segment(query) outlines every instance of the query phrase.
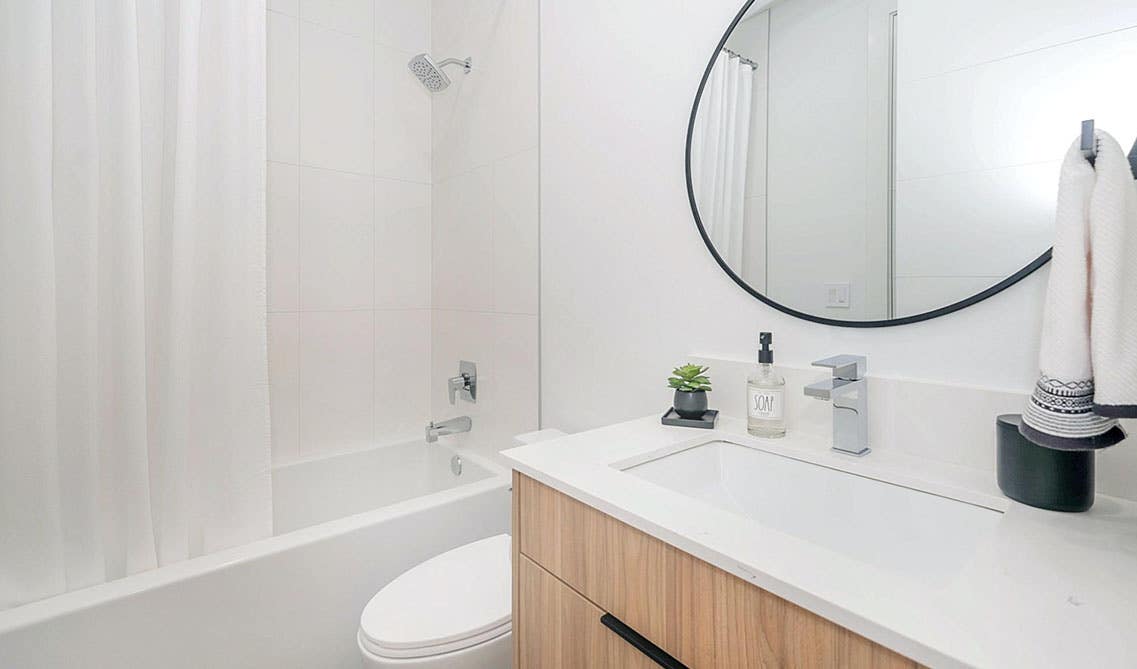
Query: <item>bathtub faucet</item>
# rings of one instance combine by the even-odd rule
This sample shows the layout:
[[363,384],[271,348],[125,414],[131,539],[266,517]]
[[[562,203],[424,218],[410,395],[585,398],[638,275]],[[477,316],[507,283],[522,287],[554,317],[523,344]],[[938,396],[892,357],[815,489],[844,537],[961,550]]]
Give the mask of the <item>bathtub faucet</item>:
[[425,427],[425,438],[428,443],[434,443],[438,441],[438,437],[448,435],[466,432],[470,431],[472,427],[472,421],[470,417],[466,416],[462,416],[451,419],[437,422],[432,421]]

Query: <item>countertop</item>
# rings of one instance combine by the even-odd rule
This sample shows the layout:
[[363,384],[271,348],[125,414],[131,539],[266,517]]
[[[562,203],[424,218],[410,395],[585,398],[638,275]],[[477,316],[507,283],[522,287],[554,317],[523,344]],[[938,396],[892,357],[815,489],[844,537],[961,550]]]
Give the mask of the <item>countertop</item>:
[[[516,470],[693,555],[857,633],[931,667],[1137,667],[1137,503],[1099,495],[1091,511],[1071,515],[1024,506],[1002,496],[995,485],[994,475],[881,451],[859,459],[833,453],[818,435],[792,434],[783,439],[769,440],[747,436],[743,420],[721,417],[715,431],[664,426],[655,415],[502,452]],[[997,524],[958,574],[946,583],[930,584],[863,562],[622,472],[611,465],[700,437],[718,436],[765,451],[1003,511]]]

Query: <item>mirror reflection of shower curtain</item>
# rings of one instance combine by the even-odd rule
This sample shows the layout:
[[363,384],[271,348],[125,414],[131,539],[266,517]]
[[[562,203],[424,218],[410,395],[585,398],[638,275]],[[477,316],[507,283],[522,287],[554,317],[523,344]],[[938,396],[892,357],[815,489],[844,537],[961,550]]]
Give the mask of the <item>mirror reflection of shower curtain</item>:
[[265,3],[198,0],[144,3],[0,0],[0,224],[0,609],[272,535],[265,315]]
[[692,182],[697,205],[704,228],[720,256],[736,271],[741,271],[745,220],[746,191],[754,73],[753,67],[728,51],[720,51],[703,93],[692,137]]

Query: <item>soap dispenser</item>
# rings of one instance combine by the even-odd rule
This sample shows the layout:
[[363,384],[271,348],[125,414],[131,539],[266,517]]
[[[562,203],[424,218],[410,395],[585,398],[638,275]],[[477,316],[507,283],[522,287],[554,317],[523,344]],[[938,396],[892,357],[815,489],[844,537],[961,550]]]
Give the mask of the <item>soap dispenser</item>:
[[773,366],[772,334],[768,332],[761,332],[759,338],[760,347],[757,368],[748,376],[747,405],[747,423],[748,431],[751,435],[769,438],[776,438],[785,436],[784,402],[785,379]]

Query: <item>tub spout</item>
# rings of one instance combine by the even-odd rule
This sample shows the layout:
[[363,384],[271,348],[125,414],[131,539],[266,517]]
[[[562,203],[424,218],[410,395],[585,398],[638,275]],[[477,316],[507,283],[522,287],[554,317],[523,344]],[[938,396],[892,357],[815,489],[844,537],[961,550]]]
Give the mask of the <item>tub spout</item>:
[[461,416],[452,419],[436,422],[432,421],[425,427],[425,438],[428,443],[434,443],[438,441],[438,437],[465,432],[469,432],[472,428],[472,421],[470,417],[466,416]]

